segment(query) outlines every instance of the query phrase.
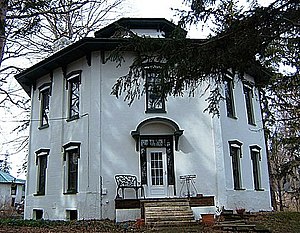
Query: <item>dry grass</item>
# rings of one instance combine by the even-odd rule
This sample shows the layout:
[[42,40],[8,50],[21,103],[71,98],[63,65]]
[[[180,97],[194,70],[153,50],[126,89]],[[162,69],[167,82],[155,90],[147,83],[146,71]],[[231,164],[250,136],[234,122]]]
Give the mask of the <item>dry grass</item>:
[[[191,232],[195,232],[218,233],[223,231],[218,230],[213,227],[199,225],[189,230],[189,226],[177,228],[168,227],[164,229],[144,228],[138,228],[136,224],[132,222],[128,222],[120,224],[116,224],[112,221],[108,220],[94,221],[78,221],[74,222],[54,221],[38,221],[28,220],[6,219],[0,219],[0,232],[14,233],[16,232],[27,233],[49,233],[70,232],[74,233],[85,232],[164,232],[168,233]],[[285,233],[300,233],[300,213],[290,212],[284,212],[282,213],[264,213],[253,216],[248,220],[249,223],[253,223],[260,227],[266,228],[270,230],[274,233],[284,232]]]

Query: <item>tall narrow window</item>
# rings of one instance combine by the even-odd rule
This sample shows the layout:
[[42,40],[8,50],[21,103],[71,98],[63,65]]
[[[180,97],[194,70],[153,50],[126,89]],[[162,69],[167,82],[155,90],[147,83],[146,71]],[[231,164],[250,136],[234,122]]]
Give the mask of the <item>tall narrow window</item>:
[[245,100],[246,108],[248,123],[249,124],[255,125],[254,113],[253,106],[253,91],[251,87],[244,85],[244,90]]
[[44,128],[49,126],[49,107],[51,91],[50,86],[52,84],[48,83],[43,85],[39,88],[40,94],[40,128]]
[[38,168],[37,169],[37,193],[35,194],[40,195],[45,195],[46,179],[47,160],[47,156],[49,155],[50,149],[41,149],[37,151],[36,152],[36,163]]
[[262,190],[261,185],[261,171],[260,167],[261,155],[260,150],[261,152],[261,148],[255,145],[256,146],[250,146],[251,159],[252,161],[253,175],[254,189],[257,190]]
[[157,65],[153,65],[145,67],[145,71],[144,73],[146,76],[146,112],[148,113],[155,112],[153,113],[161,112],[165,112],[165,96],[163,91],[163,87],[164,79],[161,67]]
[[234,118],[235,116],[234,96],[233,93],[233,81],[230,77],[226,77],[224,81],[225,94],[226,104],[227,116],[230,117]]
[[80,98],[80,91],[81,75],[81,71],[74,71],[67,75],[67,80],[68,84],[67,87],[69,91],[69,96],[68,105],[69,103],[68,110],[68,119],[71,120],[79,118]]
[[66,174],[66,183],[65,181],[66,187],[65,194],[73,194],[77,193],[78,189],[78,163],[80,156],[80,143],[70,143],[64,146],[64,158],[65,164],[66,170],[65,168]]
[[232,158],[232,169],[233,179],[234,189],[237,190],[241,190],[242,188],[241,168],[240,160],[242,156],[241,148],[242,144],[241,142],[237,141],[230,141],[229,143],[230,151],[230,155]]

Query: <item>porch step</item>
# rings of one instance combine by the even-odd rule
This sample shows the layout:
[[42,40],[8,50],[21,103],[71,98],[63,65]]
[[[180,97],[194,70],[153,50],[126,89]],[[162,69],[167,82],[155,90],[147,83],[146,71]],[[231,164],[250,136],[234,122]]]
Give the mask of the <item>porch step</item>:
[[176,226],[191,225],[196,224],[193,213],[191,209],[187,200],[182,200],[177,200],[155,201],[150,201],[144,202],[144,206],[145,222],[146,225],[155,227]]

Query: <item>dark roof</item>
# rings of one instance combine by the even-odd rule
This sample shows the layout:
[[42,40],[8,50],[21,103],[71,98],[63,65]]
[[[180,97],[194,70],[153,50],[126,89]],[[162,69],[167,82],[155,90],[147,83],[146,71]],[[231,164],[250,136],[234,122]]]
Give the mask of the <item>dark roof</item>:
[[25,180],[19,179],[18,179],[14,177],[8,173],[1,171],[0,172],[0,183],[10,183],[25,184]]
[[23,71],[15,76],[16,79],[30,97],[30,87],[34,84],[36,80],[44,75],[48,74],[56,68],[63,67],[72,62],[90,54],[92,51],[103,50],[111,50],[113,49],[122,42],[124,42],[128,39],[116,38],[85,38],[81,40],[72,44],[50,56],[38,63]]
[[[116,48],[121,42],[125,42],[129,39],[123,38],[111,38],[114,33],[118,28],[119,26],[128,28],[129,29],[159,29],[164,31],[168,38],[174,30],[179,27],[167,20],[162,18],[122,18],[115,22],[96,32],[95,35],[96,38],[92,38],[88,37],[74,43],[59,51],[20,73],[15,76],[15,77],[19,83],[30,97],[30,87],[34,84],[36,80],[44,75],[48,74],[56,68],[63,67],[72,62],[85,56],[89,56],[92,51],[103,50],[108,51]],[[186,31],[182,29],[179,29],[184,36],[186,35]]]
[[186,36],[187,32],[173,23],[163,18],[122,18],[96,32],[95,33],[95,37],[98,38],[108,38],[113,37],[118,28],[122,27],[128,29],[153,29],[160,30],[165,32],[165,36],[166,38],[170,38],[172,34],[172,32],[176,29],[178,29],[181,34],[185,36]]
[[[164,31],[169,36],[172,31],[176,29],[176,25],[162,18],[123,18],[107,26],[95,33],[96,38],[92,38],[88,37],[74,43],[46,58],[40,62],[23,71],[15,76],[16,79],[30,97],[31,86],[34,85],[37,79],[45,75],[50,74],[53,70],[61,67],[65,67],[72,62],[77,60],[83,57],[87,57],[87,63],[92,51],[109,51],[114,49],[122,43],[126,43],[131,39],[127,38],[110,38],[117,29],[117,25],[125,26],[132,29],[135,28],[158,28]],[[261,70],[257,69],[256,65],[250,68],[249,74],[256,78],[256,80],[262,80],[265,75]],[[187,39],[192,40],[198,43],[204,41],[200,39]],[[181,30],[186,33],[182,28]]]

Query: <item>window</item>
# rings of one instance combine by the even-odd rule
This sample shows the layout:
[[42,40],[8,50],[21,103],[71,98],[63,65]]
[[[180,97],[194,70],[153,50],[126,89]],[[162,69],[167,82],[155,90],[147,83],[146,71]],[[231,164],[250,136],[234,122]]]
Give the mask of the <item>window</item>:
[[11,186],[11,195],[16,195],[17,189],[17,184],[13,183]]
[[49,107],[51,91],[50,88],[51,84],[50,83],[46,83],[39,88],[40,94],[39,96],[40,100],[40,128],[44,128],[49,126]]
[[234,118],[235,116],[234,95],[233,97],[233,79],[229,78],[231,77],[226,77],[224,81],[225,95],[226,104],[227,116],[230,117]]
[[244,85],[244,90],[245,100],[246,108],[248,123],[249,124],[255,125],[254,113],[253,108],[253,92],[252,88],[246,85]]
[[69,91],[68,94],[68,99],[69,97],[68,104],[68,118],[69,120],[78,119],[79,117],[80,97],[80,93],[81,75],[81,71],[74,71],[67,75],[67,87]]
[[34,209],[33,212],[33,219],[36,220],[41,220],[43,217],[43,210],[39,209]]
[[154,112],[152,113],[157,113],[159,112],[164,113],[165,111],[165,97],[164,93],[163,88],[164,79],[161,67],[158,65],[153,65],[145,67],[144,72],[144,73],[146,77],[146,112],[149,113]]
[[78,187],[78,160],[80,156],[80,143],[68,143],[68,144],[64,146],[64,157],[66,176],[66,187],[65,194],[73,194],[77,193]]
[[242,143],[238,141],[230,141],[229,143],[230,151],[230,155],[232,158],[232,167],[233,177],[234,189],[237,190],[241,190],[242,188],[241,169],[240,159],[242,156],[241,149]]
[[254,189],[257,190],[262,190],[261,187],[261,173],[260,166],[261,156],[261,152],[260,154],[261,149],[260,147],[255,145],[256,146],[250,146],[250,150],[252,163],[253,173]]
[[68,221],[77,220],[77,210],[67,210],[66,213],[66,218]]
[[47,160],[47,156],[49,155],[50,149],[41,149],[37,151],[36,152],[36,165],[38,166],[37,173],[37,191],[36,195],[45,195],[46,178]]

